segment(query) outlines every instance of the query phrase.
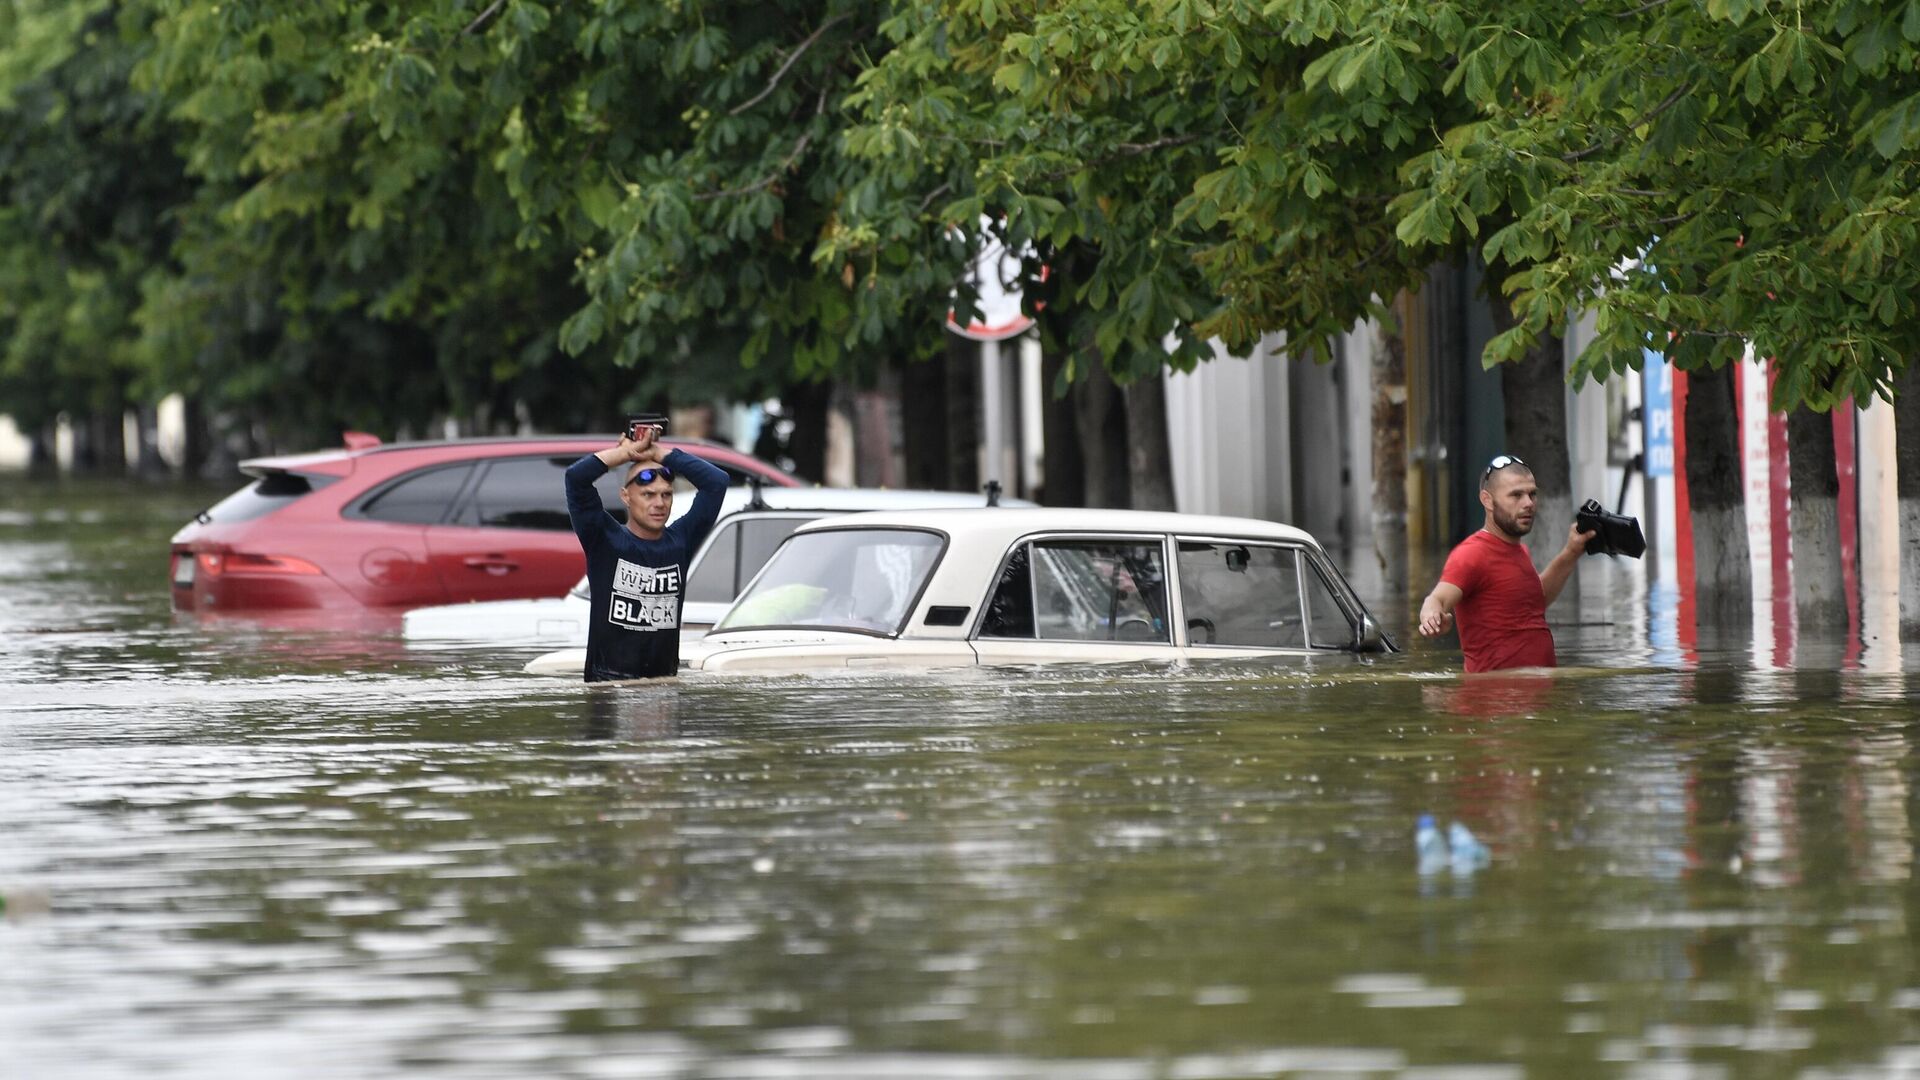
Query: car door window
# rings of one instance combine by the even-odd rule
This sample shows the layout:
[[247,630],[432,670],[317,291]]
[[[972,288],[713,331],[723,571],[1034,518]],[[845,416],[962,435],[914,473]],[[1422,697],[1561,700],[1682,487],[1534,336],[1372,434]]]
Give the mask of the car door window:
[[1152,541],[1036,541],[1030,545],[1035,636],[1043,640],[1167,642],[1165,579],[1160,545]]
[[736,580],[736,563],[741,527],[736,522],[723,522],[717,530],[691,571],[686,584],[685,599],[687,603],[730,603],[737,593]]
[[1178,547],[1180,586],[1189,644],[1269,648],[1305,649],[1308,645],[1296,549],[1277,546],[1180,540]]
[[816,519],[817,515],[756,518],[742,523],[737,558],[737,576],[733,582],[734,595],[753,578],[771,557],[775,549],[802,524]]
[[471,523],[484,527],[559,531],[572,529],[565,502],[564,473],[571,460],[539,457],[498,459],[487,463],[466,515]]
[[414,524],[437,524],[444,521],[471,473],[471,466],[463,464],[424,470],[407,476],[378,492],[359,507],[358,516],[379,521]]
[[1306,584],[1310,646],[1317,649],[1348,649],[1353,646],[1355,635],[1354,624],[1340,604],[1331,584],[1309,558],[1303,562],[1303,578]]

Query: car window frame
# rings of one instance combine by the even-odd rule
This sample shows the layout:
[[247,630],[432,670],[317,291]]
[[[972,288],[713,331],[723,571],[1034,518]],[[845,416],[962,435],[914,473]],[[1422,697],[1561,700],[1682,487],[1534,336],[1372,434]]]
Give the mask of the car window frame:
[[[1177,590],[1172,587],[1174,581],[1168,533],[1147,531],[1044,530],[1019,536],[1008,543],[988,580],[966,638],[968,642],[1055,644],[1107,644],[1160,648],[1179,647],[1174,628],[1184,617]],[[1165,584],[1168,631],[1166,640],[1142,641],[1112,639],[1104,642],[1073,638],[1039,637],[1037,570],[1029,574],[1029,606],[1034,612],[1035,636],[1030,638],[1008,637],[983,637],[981,633],[994,595],[1015,553],[1025,545],[1049,540],[1074,542],[1159,543]],[[1029,567],[1035,567],[1035,560],[1029,555]]]
[[[383,525],[419,528],[432,528],[446,525],[470,499],[480,473],[475,459],[468,458],[422,465],[399,473],[376,484],[342,506],[341,517]],[[367,512],[368,507],[398,487],[429,473],[454,469],[466,470],[465,478],[448,501],[440,519],[433,522],[400,522],[373,516]]]
[[[1364,611],[1351,591],[1351,587],[1332,565],[1319,545],[1297,539],[1177,533],[1170,536],[1175,546],[1182,542],[1289,548],[1295,552],[1296,586],[1304,647],[1272,647],[1203,643],[1186,640],[1185,647],[1200,649],[1241,650],[1252,648],[1298,655],[1313,655],[1333,651],[1354,652],[1352,639],[1333,647],[1315,646],[1309,614],[1305,575],[1310,561],[1327,584],[1350,628],[1357,627]],[[1181,637],[1188,638],[1182,595],[1180,618]],[[1173,570],[1178,585],[1177,579],[1180,572],[1176,563]]]
[[934,558],[917,591],[905,607],[901,619],[891,632],[854,627],[823,626],[815,624],[771,624],[748,627],[719,629],[733,605],[715,623],[715,629],[708,631],[708,637],[722,637],[731,634],[771,631],[849,633],[897,641],[918,612],[932,582],[937,577],[948,554],[952,549],[952,537],[946,530],[925,526],[897,524],[870,525],[835,525],[814,529],[802,526],[783,540],[749,581],[742,585],[735,597],[734,604],[754,588],[785,547],[797,538],[829,532],[909,532],[936,536],[939,542]]

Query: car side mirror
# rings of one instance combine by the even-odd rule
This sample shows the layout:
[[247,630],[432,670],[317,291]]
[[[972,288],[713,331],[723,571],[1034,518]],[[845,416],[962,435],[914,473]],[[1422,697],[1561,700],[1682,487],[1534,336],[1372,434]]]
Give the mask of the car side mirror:
[[1371,615],[1363,614],[1355,629],[1353,645],[1354,651],[1360,653],[1371,653],[1387,651],[1384,634]]

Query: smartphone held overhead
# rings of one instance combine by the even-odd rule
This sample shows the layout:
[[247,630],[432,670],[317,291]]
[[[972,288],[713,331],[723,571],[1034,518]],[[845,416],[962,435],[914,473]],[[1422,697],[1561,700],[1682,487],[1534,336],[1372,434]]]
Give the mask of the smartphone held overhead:
[[624,434],[626,439],[637,440],[643,427],[650,427],[654,429],[656,437],[663,436],[668,425],[668,417],[657,413],[634,414],[628,417]]

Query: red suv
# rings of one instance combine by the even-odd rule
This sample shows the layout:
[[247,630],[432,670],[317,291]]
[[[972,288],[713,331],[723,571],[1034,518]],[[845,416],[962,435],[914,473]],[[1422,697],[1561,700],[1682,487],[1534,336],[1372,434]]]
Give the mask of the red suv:
[[[369,436],[350,436],[347,449],[248,460],[239,467],[255,481],[198,515],[172,538],[171,584],[175,610],[213,612],[277,609],[399,608],[466,601],[560,596],[579,580],[586,567],[565,508],[563,473],[579,457],[612,445],[605,436],[554,436],[380,445]],[[728,472],[737,485],[755,478],[769,486],[799,486],[796,477],[720,443],[668,439],[665,445],[695,454]],[[604,506],[621,517],[616,471],[599,484]],[[681,480],[677,513],[691,504],[691,487]]]

